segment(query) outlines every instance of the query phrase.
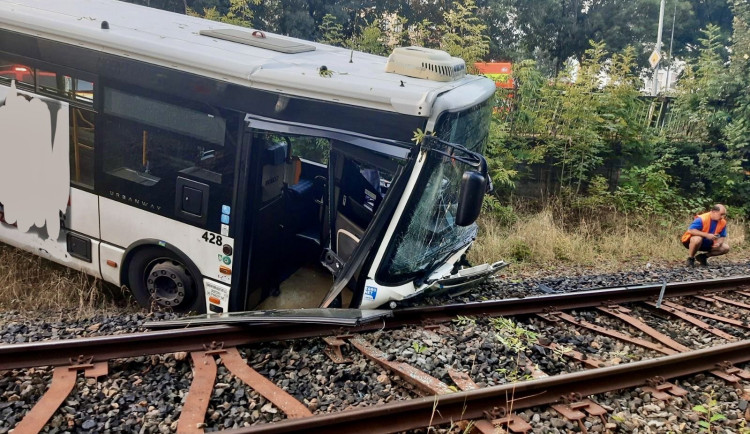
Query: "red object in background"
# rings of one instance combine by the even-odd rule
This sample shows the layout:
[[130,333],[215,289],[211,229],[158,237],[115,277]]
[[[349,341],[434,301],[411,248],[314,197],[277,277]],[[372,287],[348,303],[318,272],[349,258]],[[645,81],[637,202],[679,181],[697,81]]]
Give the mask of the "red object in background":
[[33,72],[31,69],[21,65],[4,65],[0,67],[0,77],[11,79],[15,79],[16,81],[29,83],[29,82],[33,83]]
[[509,62],[476,62],[475,65],[480,74],[484,75],[495,81],[497,87],[508,89],[512,89],[514,85],[512,77],[512,64]]

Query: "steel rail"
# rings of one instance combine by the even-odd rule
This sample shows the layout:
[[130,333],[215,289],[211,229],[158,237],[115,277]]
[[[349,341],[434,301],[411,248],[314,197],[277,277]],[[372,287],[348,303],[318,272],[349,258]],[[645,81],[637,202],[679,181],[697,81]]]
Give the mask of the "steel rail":
[[272,423],[225,431],[232,434],[245,433],[284,433],[293,432],[316,433],[365,432],[372,433],[387,433],[447,424],[461,420],[483,419],[485,412],[497,409],[510,413],[516,410],[559,402],[561,397],[576,393],[583,397],[620,389],[643,386],[647,379],[656,377],[675,378],[710,370],[727,361],[734,364],[750,361],[750,339],[739,342],[648,360],[554,376],[544,378],[444,395],[394,402],[382,405]]
[[541,313],[547,310],[562,310],[603,306],[614,304],[647,300],[658,296],[663,289],[668,298],[722,291],[750,285],[750,275],[729,278],[675,283],[616,287],[567,293],[438,306],[409,308],[394,310],[393,317],[343,330],[340,326],[306,324],[304,328],[294,323],[257,324],[244,326],[224,325],[194,327],[117,335],[16,344],[0,344],[0,370],[17,369],[40,366],[56,366],[67,365],[80,356],[90,357],[92,362],[181,351],[201,351],[214,342],[222,342],[225,347],[245,345],[262,342],[309,338],[346,333],[357,333],[424,323],[449,321],[458,315],[469,316],[495,316],[518,315]]

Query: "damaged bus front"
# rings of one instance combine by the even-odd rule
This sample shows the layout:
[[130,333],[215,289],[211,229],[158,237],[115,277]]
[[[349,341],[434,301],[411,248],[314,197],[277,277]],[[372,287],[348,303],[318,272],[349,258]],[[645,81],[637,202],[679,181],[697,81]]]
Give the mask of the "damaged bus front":
[[465,255],[477,235],[476,219],[479,213],[484,193],[492,188],[483,153],[488,137],[494,89],[481,82],[474,82],[441,95],[435,102],[435,114],[427,123],[427,133],[418,137],[418,144],[412,149],[401,173],[395,180],[367,232],[347,262],[341,266],[336,281],[320,306],[329,306],[347,285],[355,291],[351,307],[373,308],[381,306],[397,307],[397,302],[427,291],[457,290],[472,287],[495,273],[506,264],[502,261],[468,268]]

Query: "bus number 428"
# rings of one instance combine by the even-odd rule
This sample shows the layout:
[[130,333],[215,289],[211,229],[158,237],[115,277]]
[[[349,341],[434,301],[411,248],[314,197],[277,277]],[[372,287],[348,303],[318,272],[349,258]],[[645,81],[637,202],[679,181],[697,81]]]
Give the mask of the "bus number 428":
[[206,231],[202,236],[201,238],[205,240],[208,244],[209,243],[217,245],[222,245],[222,236]]

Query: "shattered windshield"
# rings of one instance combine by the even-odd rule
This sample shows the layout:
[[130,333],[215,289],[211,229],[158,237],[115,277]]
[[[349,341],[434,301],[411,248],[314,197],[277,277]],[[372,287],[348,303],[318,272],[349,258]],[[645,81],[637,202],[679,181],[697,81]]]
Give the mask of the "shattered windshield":
[[[391,283],[402,282],[416,277],[433,268],[457,250],[469,243],[476,234],[476,225],[462,227],[455,225],[455,219],[461,179],[464,171],[471,168],[467,165],[436,152],[430,152],[405,213],[399,225],[384,273],[380,274],[379,279]],[[462,144],[473,151],[483,152],[488,133],[491,105],[486,102],[462,112],[443,114],[437,123],[436,134],[439,138],[454,143]]]

